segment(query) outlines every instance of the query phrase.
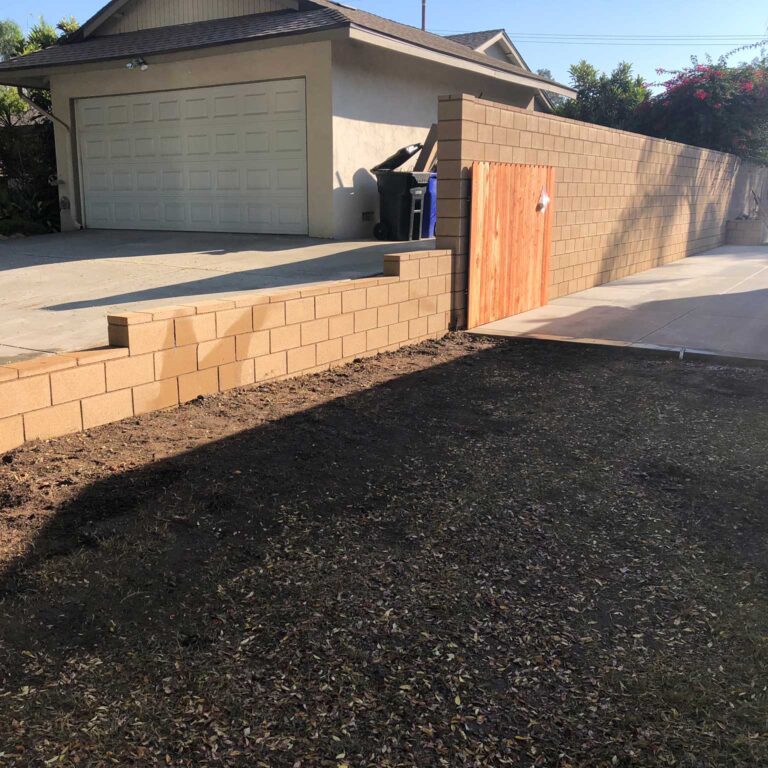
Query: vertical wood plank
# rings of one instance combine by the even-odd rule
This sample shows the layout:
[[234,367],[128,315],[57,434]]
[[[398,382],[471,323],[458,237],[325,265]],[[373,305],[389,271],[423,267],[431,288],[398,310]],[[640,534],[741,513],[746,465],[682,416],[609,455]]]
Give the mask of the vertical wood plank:
[[[468,324],[470,328],[533,309],[547,303],[551,254],[551,237],[554,201],[554,169],[550,167],[479,162],[474,162],[472,170],[472,190],[468,303]],[[551,201],[545,212],[536,211],[542,190],[547,190]]]

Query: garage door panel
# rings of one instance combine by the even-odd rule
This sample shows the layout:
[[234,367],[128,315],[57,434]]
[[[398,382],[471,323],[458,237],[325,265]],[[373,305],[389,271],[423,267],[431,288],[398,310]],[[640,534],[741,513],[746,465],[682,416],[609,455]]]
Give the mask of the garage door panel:
[[303,234],[306,228],[304,208],[289,198],[280,198],[273,195],[263,198],[257,197],[245,203],[241,198],[220,194],[200,200],[191,199],[187,196],[174,200],[166,199],[160,203],[139,199],[127,199],[114,203],[94,202],[90,209],[90,222],[93,227],[145,228],[163,230],[212,231],[250,232],[259,231],[274,232],[279,230],[286,234]]
[[157,158],[195,155],[200,157],[220,154],[237,155],[269,154],[275,152],[283,154],[292,154],[301,159],[305,158],[306,138],[306,127],[298,121],[284,121],[268,127],[249,128],[228,124],[194,123],[191,128],[188,122],[180,122],[178,131],[159,130],[152,131],[134,126],[133,131],[90,130],[85,138],[81,135],[81,142],[86,159],[111,159],[128,160],[132,158]]
[[86,226],[98,227],[207,230],[306,234],[307,222],[306,126],[304,80],[258,83],[164,93],[80,100],[77,105],[78,133],[82,171]]
[[308,181],[303,164],[293,162],[254,164],[250,163],[238,164],[220,162],[209,164],[201,164],[196,167],[182,168],[171,166],[144,164],[139,166],[111,167],[107,165],[92,168],[84,181],[85,192],[112,192],[117,200],[123,194],[128,195],[139,192],[186,193],[226,193],[239,192],[246,198],[256,194],[269,193],[276,197],[301,197]]

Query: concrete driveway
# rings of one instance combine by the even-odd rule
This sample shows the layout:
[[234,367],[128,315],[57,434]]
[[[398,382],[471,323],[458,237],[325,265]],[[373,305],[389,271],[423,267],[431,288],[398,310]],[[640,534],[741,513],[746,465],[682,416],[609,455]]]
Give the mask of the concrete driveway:
[[82,232],[0,241],[0,363],[55,351],[75,350],[107,343],[107,313],[179,303],[208,298],[222,298],[254,290],[368,276],[382,272],[384,254],[435,247],[432,239],[418,243],[340,242],[291,237],[226,234],[88,230]]
[[681,351],[700,352],[768,361],[768,247],[742,247],[726,246],[714,250],[579,293],[555,300],[547,306],[476,328],[477,333],[518,337],[528,337]]

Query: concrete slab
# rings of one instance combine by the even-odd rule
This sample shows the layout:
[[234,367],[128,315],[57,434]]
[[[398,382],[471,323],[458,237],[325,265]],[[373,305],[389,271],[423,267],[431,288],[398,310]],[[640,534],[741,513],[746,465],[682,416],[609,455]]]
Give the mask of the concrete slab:
[[544,307],[479,327],[474,331],[482,334],[528,337],[664,349],[693,350],[719,355],[768,360],[768,247],[724,247],[554,301]]
[[0,241],[0,363],[48,352],[72,350],[106,344],[106,316],[111,313],[210,298],[224,298],[250,291],[366,276],[381,273],[384,254],[434,248],[434,239],[413,243],[383,243],[376,241],[337,242],[305,238],[232,234],[86,230],[82,232]]

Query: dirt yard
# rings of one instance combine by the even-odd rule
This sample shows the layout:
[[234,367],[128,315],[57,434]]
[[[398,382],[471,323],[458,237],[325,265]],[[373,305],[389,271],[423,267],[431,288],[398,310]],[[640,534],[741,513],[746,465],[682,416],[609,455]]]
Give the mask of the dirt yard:
[[0,766],[262,766],[266,768],[477,766],[751,768],[768,764],[768,560],[768,373],[592,349],[474,339],[460,335],[309,378],[237,392],[46,444],[31,444],[0,460]]

